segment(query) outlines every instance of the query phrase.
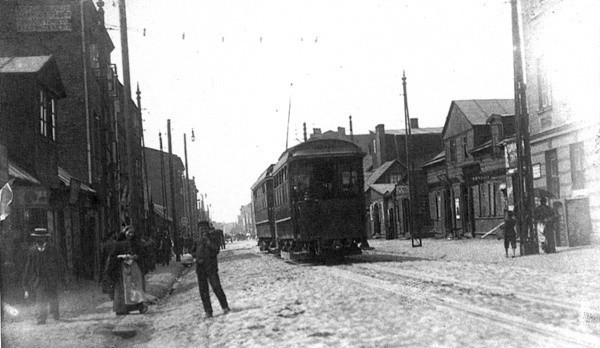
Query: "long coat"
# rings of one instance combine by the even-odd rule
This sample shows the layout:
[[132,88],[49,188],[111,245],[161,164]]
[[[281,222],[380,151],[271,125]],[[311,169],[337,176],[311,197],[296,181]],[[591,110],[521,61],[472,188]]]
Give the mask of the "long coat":
[[56,289],[60,281],[64,279],[65,275],[63,263],[55,247],[51,244],[46,244],[44,251],[39,251],[37,245],[32,246],[28,251],[27,256],[27,260],[22,279],[23,283],[23,288],[27,291],[32,292],[35,288]]

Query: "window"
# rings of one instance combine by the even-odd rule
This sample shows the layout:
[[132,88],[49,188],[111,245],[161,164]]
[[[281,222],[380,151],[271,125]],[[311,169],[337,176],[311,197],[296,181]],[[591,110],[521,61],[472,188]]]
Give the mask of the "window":
[[468,150],[467,141],[467,137],[465,134],[462,139],[463,155],[465,160],[468,159]]
[[40,88],[40,101],[39,99],[40,107],[40,134],[55,140],[55,125],[56,109],[55,100],[44,90]]
[[572,184],[572,189],[580,189],[584,188],[585,184],[585,166],[586,168],[585,158],[584,143],[580,142],[579,143],[571,144],[570,147],[571,174]]
[[558,169],[558,163],[557,150],[553,149],[545,152],[546,168],[546,172],[547,190],[551,192],[556,198],[560,198],[560,185]]
[[457,154],[456,143],[455,139],[450,139],[449,142],[450,162],[456,162],[457,158]]
[[537,64],[537,77],[538,87],[539,109],[542,111],[551,108],[552,104],[552,97],[551,82],[548,77],[548,73],[544,63],[543,59],[538,59]]

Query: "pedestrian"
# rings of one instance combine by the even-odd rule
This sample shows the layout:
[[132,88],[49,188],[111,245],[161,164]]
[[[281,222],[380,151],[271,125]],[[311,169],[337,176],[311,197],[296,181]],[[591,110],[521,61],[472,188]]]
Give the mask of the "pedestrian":
[[117,315],[125,315],[133,311],[137,310],[142,314],[147,312],[146,296],[143,290],[143,279],[145,270],[139,266],[144,263],[143,258],[143,246],[139,239],[135,234],[135,229],[131,226],[125,226],[118,238],[108,258],[104,273],[104,278],[111,282],[113,309]]
[[221,249],[225,249],[226,247],[226,242],[223,230],[221,230],[219,229],[215,231],[219,234],[218,235],[220,240],[221,248]]
[[169,230],[165,231],[160,245],[162,264],[164,266],[168,266],[170,262],[173,244],[171,239],[169,235]]
[[540,205],[535,208],[533,216],[536,223],[536,227],[538,232],[538,241],[540,245],[540,252],[551,253],[556,252],[556,246],[554,228],[556,217],[554,210],[547,205],[547,198],[543,196],[540,200]]
[[222,288],[218,272],[218,264],[217,255],[219,252],[220,244],[218,231],[211,231],[208,221],[200,221],[198,224],[200,231],[199,239],[194,242],[191,253],[195,259],[199,291],[205,313],[205,318],[211,318],[213,314],[209,290],[209,282],[219,302],[224,314],[226,314],[230,311],[225,294]]
[[516,242],[517,236],[515,228],[516,222],[513,211],[507,211],[505,216],[503,228],[504,232],[504,246],[507,259],[509,256],[508,250],[510,245],[512,247],[512,257],[514,258],[516,255]]
[[48,309],[57,322],[60,318],[59,311],[58,284],[60,280],[66,287],[67,279],[64,264],[62,259],[53,245],[48,242],[49,235],[45,228],[35,228],[35,232],[31,235],[34,239],[35,243],[28,251],[26,264],[23,276],[24,297],[28,298],[32,293],[35,297],[37,309],[37,324],[41,325],[46,323],[48,313]]

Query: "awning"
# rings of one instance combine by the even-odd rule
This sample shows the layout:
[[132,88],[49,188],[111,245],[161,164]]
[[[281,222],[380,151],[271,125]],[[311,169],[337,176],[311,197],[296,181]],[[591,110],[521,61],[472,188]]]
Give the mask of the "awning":
[[171,217],[164,213],[164,207],[160,205],[156,204],[154,204],[154,213],[156,214],[163,219],[168,221],[172,221]]
[[[67,171],[63,169],[59,166],[58,169],[58,174],[61,181],[68,187],[70,187],[72,177]],[[92,193],[96,193],[97,192],[87,185],[83,183],[81,183],[81,189]]]
[[21,180],[34,184],[41,185],[41,182],[32,175],[27,172],[9,160],[8,165],[8,174],[10,178],[18,179]]

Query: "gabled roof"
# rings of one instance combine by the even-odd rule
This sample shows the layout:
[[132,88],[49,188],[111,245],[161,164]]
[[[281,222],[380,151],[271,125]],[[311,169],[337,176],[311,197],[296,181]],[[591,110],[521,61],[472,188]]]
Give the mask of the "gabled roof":
[[369,187],[378,193],[385,196],[386,195],[390,194],[395,191],[396,184],[386,183],[388,184],[373,184]]
[[487,123],[487,119],[493,114],[510,114],[514,113],[514,99],[484,99],[482,100],[460,100],[454,101],[455,105],[459,108],[472,125],[484,125]]
[[378,168],[367,178],[365,178],[364,189],[365,193],[369,188],[369,187],[375,184],[380,177],[384,175],[391,166],[396,162],[400,163],[403,166],[400,162],[396,160],[392,160],[384,163]]
[[451,103],[442,132],[442,134],[446,134],[447,126],[450,118],[452,114],[453,108],[457,108],[465,117],[471,125],[486,125],[489,117],[494,114],[514,114],[514,99],[473,99],[471,100],[453,100]]
[[421,166],[424,168],[435,164],[442,163],[445,161],[445,151],[442,151],[430,160]]

